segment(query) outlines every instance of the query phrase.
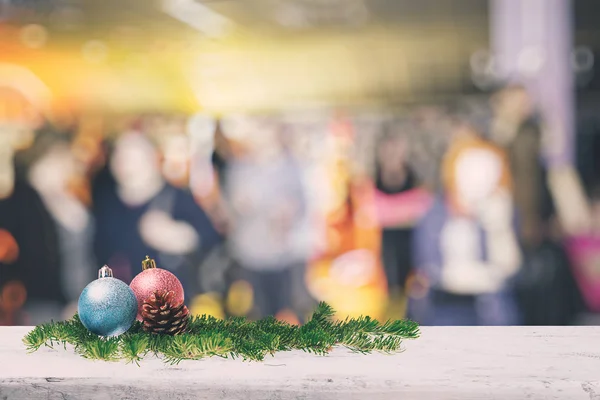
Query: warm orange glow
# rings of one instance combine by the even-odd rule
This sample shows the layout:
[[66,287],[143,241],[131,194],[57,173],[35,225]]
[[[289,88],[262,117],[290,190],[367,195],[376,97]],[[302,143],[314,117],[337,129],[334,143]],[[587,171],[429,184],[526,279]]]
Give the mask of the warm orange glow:
[[[0,81],[0,123],[27,128],[28,127],[36,127],[40,121],[40,114],[30,101],[24,95],[24,94],[12,87],[3,86]],[[28,147],[20,143],[15,143],[16,147],[23,148]]]
[[67,183],[67,191],[70,193],[85,205],[90,205],[92,201],[91,196],[91,189],[90,182],[83,176],[75,176],[70,177]]
[[308,265],[305,279],[308,289],[315,298],[330,303],[338,312],[338,317],[369,315],[378,318],[382,316],[387,306],[387,283],[384,270],[379,257],[381,245],[381,230],[377,223],[374,207],[374,185],[368,178],[355,174],[348,158],[351,153],[353,132],[343,118],[333,123],[330,132],[334,147],[327,162],[329,179],[335,190],[335,199],[325,213],[326,231],[326,249]]
[[25,302],[27,297],[27,292],[23,284],[19,281],[10,281],[5,284],[0,295],[0,305],[5,311],[9,312],[13,312],[21,308]]
[[292,311],[287,309],[285,309],[276,314],[275,318],[280,321],[290,323],[288,324],[295,325],[300,325],[300,322],[297,315]]
[[[42,82],[52,95],[52,102],[43,107],[52,112],[52,118],[65,119],[77,111],[102,110],[111,113],[152,110],[193,112],[198,110],[198,103],[194,98],[188,84],[180,72],[182,54],[172,54],[166,60],[164,52],[154,52],[139,56],[122,51],[108,43],[103,48],[95,42],[80,47],[54,44],[51,37],[47,46],[34,49],[25,45],[22,41],[20,27],[0,26],[0,52],[3,62],[25,69]],[[0,70],[0,87],[3,81],[20,82],[11,76]],[[99,62],[102,53],[104,58]]]
[[0,228],[0,262],[7,264],[11,264],[17,260],[19,255],[19,247],[14,237],[6,230]]

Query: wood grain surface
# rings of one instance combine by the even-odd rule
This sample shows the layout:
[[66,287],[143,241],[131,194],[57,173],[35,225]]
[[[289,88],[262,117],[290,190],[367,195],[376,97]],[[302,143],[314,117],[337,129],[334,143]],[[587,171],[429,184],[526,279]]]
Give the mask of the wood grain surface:
[[177,366],[168,366],[152,356],[142,361],[140,366],[118,362],[88,361],[68,350],[43,348],[32,354],[27,354],[21,340],[31,327],[0,327],[0,400],[127,399],[168,399],[172,400],[195,399],[387,399],[503,399],[600,399],[600,327],[423,327],[421,339],[404,342],[404,352],[392,355],[377,354],[358,355],[341,348],[324,357],[298,352],[280,353],[261,362],[247,362],[215,358],[198,361],[185,361]]

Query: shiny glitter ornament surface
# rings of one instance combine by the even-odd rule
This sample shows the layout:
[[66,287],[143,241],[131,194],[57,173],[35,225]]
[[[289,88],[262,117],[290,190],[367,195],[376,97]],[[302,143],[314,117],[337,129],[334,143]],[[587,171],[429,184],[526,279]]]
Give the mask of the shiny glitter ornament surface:
[[97,335],[107,337],[120,335],[128,330],[132,325],[135,320],[137,312],[137,300],[131,288],[121,280],[114,278],[107,267],[103,267],[100,272],[101,277],[87,285],[82,292],[79,298],[78,305],[78,311],[79,317],[83,325],[89,330]]
[[175,275],[165,269],[157,268],[153,260],[146,257],[146,260],[142,263],[144,270],[133,279],[130,285],[137,299],[138,308],[137,319],[142,321],[142,307],[144,302],[156,291],[166,290],[165,291],[174,291],[173,302],[178,305],[184,301],[184,291],[181,283]]

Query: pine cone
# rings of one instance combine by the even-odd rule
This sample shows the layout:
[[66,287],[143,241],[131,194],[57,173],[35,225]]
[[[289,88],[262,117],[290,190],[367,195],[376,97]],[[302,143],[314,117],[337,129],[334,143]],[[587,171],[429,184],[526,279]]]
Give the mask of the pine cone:
[[161,334],[175,335],[184,332],[187,328],[189,317],[189,313],[187,308],[183,302],[179,304],[174,304],[173,299],[175,293],[172,291],[161,290],[157,291],[146,300],[142,307],[143,329],[147,332]]

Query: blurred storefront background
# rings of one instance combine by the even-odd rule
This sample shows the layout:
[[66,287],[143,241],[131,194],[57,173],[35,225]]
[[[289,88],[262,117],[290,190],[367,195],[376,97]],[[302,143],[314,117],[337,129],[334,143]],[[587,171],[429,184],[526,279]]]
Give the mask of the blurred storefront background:
[[408,317],[426,325],[596,324],[600,311],[600,135],[597,55],[600,48],[600,6],[591,0],[241,0],[71,1],[0,0],[0,325],[27,325],[73,316],[80,292],[104,263],[110,265],[116,276],[128,283],[141,269],[141,261],[147,254],[181,279],[191,313],[256,318],[271,315],[293,323],[302,323],[318,301],[328,301],[342,317],[368,314],[379,319]]

